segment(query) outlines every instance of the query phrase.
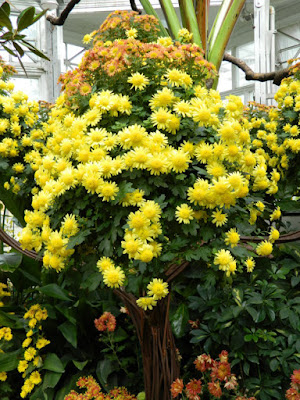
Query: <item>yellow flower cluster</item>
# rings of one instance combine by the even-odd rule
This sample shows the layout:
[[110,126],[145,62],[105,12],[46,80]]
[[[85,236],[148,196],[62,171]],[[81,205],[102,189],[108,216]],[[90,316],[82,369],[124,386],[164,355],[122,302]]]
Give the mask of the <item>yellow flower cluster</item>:
[[6,341],[10,341],[13,337],[11,330],[12,329],[8,327],[4,327],[0,329],[0,340],[3,339]]
[[48,318],[47,309],[41,308],[39,304],[34,304],[24,315],[24,319],[30,320],[27,322],[29,330],[27,331],[26,338],[21,345],[25,349],[24,354],[24,359],[20,360],[17,368],[20,374],[21,372],[23,378],[26,378],[21,389],[20,397],[25,398],[34,388],[34,387],[42,382],[41,376],[38,370],[33,370],[42,367],[42,359],[39,354],[39,350],[48,345],[50,341],[41,336],[41,331],[42,327],[41,322]]
[[218,265],[218,266],[220,270],[225,272],[227,276],[231,276],[230,275],[235,273],[237,267],[236,262],[236,260],[234,259],[229,251],[224,249],[220,249],[216,254],[214,260],[214,264]]
[[147,286],[148,291],[147,292],[148,296],[144,297],[140,297],[137,301],[138,306],[145,310],[150,309],[148,310],[152,310],[155,305],[156,305],[157,301],[167,296],[169,292],[168,287],[168,283],[165,282],[161,279],[154,278]]
[[[78,232],[79,227],[74,215],[66,215],[60,230],[52,230],[47,212],[59,197],[72,188],[82,186],[88,193],[97,195],[103,202],[113,202],[118,195],[119,189],[117,178],[123,171],[144,170],[155,176],[171,174],[181,174],[187,171],[192,163],[197,163],[206,169],[207,177],[197,178],[193,185],[187,189],[186,195],[189,202],[177,206],[174,215],[178,222],[187,224],[204,216],[218,227],[226,223],[227,217],[223,210],[234,206],[238,199],[246,197],[249,191],[265,191],[270,194],[275,193],[280,175],[269,163],[269,159],[262,150],[253,148],[249,131],[253,126],[243,115],[243,106],[239,97],[229,96],[227,103],[223,104],[218,93],[195,85],[190,99],[182,98],[171,87],[181,84],[182,74],[179,70],[167,70],[166,75],[168,85],[158,89],[149,102],[151,111],[150,118],[154,130],[148,130],[142,125],[136,124],[130,125],[115,133],[101,127],[101,119],[109,117],[113,120],[122,115],[131,115],[133,107],[129,97],[102,90],[92,95],[89,101],[89,108],[80,116],[75,116],[64,104],[65,94],[60,96],[50,114],[49,120],[44,126],[42,135],[46,138],[45,147],[28,152],[25,159],[35,171],[36,182],[39,187],[32,201],[33,211],[28,211],[25,216],[27,224],[19,239],[23,247],[39,251],[44,245],[45,251],[43,260],[45,268],[63,269],[66,261],[73,251],[67,248],[69,238]],[[122,243],[123,252],[130,258],[148,263],[161,254],[162,244],[155,240],[163,231],[160,221],[162,210],[154,200],[145,200],[141,190],[126,193],[119,201],[122,206],[138,206],[137,210],[128,214],[128,224]],[[214,143],[203,140],[196,144],[191,140],[185,140],[178,148],[171,144],[170,137],[180,130],[185,121],[191,121],[202,129],[214,129],[216,134]],[[108,286],[117,287],[124,283],[125,275],[121,267],[112,266],[104,271],[104,281]],[[226,244],[233,246],[238,243],[238,232],[229,231],[226,238]],[[230,261],[219,268],[233,273],[235,269],[234,260]],[[218,116],[220,109],[224,109],[224,117],[221,121]],[[145,89],[141,80],[136,86]],[[273,214],[271,220],[277,217]]]
[[117,288],[123,285],[125,280],[125,275],[121,268],[120,267],[116,267],[114,263],[110,258],[106,257],[102,257],[97,263],[97,266],[100,272],[102,272],[103,276],[103,280],[105,284],[109,287],[113,288]]
[[[0,144],[0,155],[7,158],[19,153],[25,147],[30,147],[22,162],[18,160],[11,165],[16,176],[22,175],[26,163],[34,172],[35,186],[33,190],[32,211],[27,211],[25,216],[26,226],[21,233],[20,242],[24,248],[43,251],[43,266],[61,271],[75,250],[67,248],[71,238],[87,225],[88,213],[66,214],[61,224],[51,221],[58,205],[63,209],[64,197],[77,191],[103,206],[103,210],[122,210],[122,239],[113,246],[120,246],[114,254],[104,258],[100,253],[97,265],[107,286],[117,288],[126,284],[126,273],[142,264],[154,265],[169,244],[169,222],[177,223],[178,231],[210,224],[219,232],[228,224],[224,237],[225,245],[233,248],[239,244],[240,236],[229,218],[235,205],[241,205],[249,212],[246,217],[250,224],[255,224],[260,217],[264,220],[277,221],[281,216],[280,207],[272,210],[261,201],[248,200],[247,195],[274,196],[277,192],[279,183],[289,167],[290,159],[300,150],[299,131],[296,121],[292,120],[281,129],[279,111],[272,108],[266,112],[264,117],[248,117],[240,97],[230,96],[223,103],[218,92],[199,85],[192,65],[206,66],[196,45],[175,45],[167,38],[160,38],[157,43],[140,43],[134,39],[119,40],[112,42],[94,42],[97,53],[87,52],[77,71],[62,78],[65,90],[49,113],[49,119],[39,128],[34,127],[26,134],[18,133],[17,120],[0,119],[0,128],[6,136]],[[96,71],[100,74],[95,57],[106,57],[109,53],[109,60],[119,60],[122,67],[119,72],[111,73],[111,77],[120,77],[122,84],[113,90],[98,89]],[[298,112],[300,89],[299,81],[286,80],[280,87],[277,99],[282,110]],[[0,102],[4,110],[14,109],[19,119],[22,114],[30,127],[29,119],[36,105],[29,106],[23,98],[17,99],[11,96]],[[155,280],[147,295],[137,301],[144,310],[153,307],[160,298],[159,291],[167,295],[167,288],[161,280]],[[228,250],[222,249],[215,254],[214,263],[228,276],[236,272],[237,262]],[[269,233],[269,240],[261,242],[257,248],[257,256],[269,256],[280,233],[275,227]],[[163,187],[167,218],[154,187],[157,182],[156,188]],[[244,263],[249,273],[253,270],[255,262],[250,257]],[[174,194],[183,181],[187,183],[181,196]],[[136,54],[142,54],[138,71],[133,61]],[[12,177],[6,188],[18,183],[18,178]],[[153,183],[153,191],[144,189],[147,181]],[[5,140],[10,141],[2,154],[1,149]],[[188,51],[191,55],[190,66],[186,59]],[[85,86],[84,92],[78,93],[78,87]],[[180,35],[185,38],[188,32],[182,31]]]
[[187,43],[191,42],[193,37],[193,34],[188,31],[188,29],[184,28],[183,28],[179,30],[178,33],[179,38],[184,42]]
[[[11,328],[7,327],[3,327],[1,328],[0,329],[0,340],[9,341],[11,341],[13,337],[11,330]],[[11,296],[11,293],[7,291],[6,291],[8,287],[6,284],[2,283],[0,283],[0,300],[2,297]],[[5,372],[0,372],[0,381],[6,381],[7,377],[7,373]],[[2,306],[4,305],[2,301],[0,302],[0,306]],[[3,353],[3,351],[0,346],[0,353]]]
[[[6,92],[0,95],[0,123],[0,156],[5,159],[19,159],[23,157],[26,148],[32,145],[35,134],[33,128],[38,119],[39,104],[34,101],[28,101],[28,96],[21,91],[13,92],[14,84],[11,82],[3,82],[0,78],[0,88]],[[9,181],[4,182],[4,188],[8,190],[10,189],[16,194],[21,190],[22,175],[26,166],[21,162],[17,162],[12,165],[12,169],[16,176],[11,176]],[[30,135],[28,133],[32,131]]]
[[[8,297],[12,295],[11,294],[8,290],[7,292],[8,287],[7,284],[1,283],[0,281],[0,299],[4,297]],[[0,302],[0,306],[1,308],[4,304],[1,300]]]

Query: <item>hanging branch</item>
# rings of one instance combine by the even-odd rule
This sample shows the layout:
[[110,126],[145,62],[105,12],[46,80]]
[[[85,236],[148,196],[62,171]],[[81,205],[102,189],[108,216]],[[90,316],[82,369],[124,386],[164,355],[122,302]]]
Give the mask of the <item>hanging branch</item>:
[[[285,234],[279,237],[275,242],[275,244],[278,244],[283,243],[292,242],[300,240],[300,231],[296,231],[291,233]],[[252,236],[241,236],[240,240],[244,243],[253,242],[255,243],[260,242],[264,240],[268,240],[269,237],[268,236],[262,237]]]
[[[71,12],[75,6],[76,4],[80,3],[81,0],[70,0],[63,11],[61,13],[59,17],[55,17],[51,15],[49,15],[46,17],[49,22],[53,25],[56,25],[60,26],[64,25],[65,22]],[[130,0],[130,5],[132,10],[139,13],[140,16],[142,12],[142,11],[138,9],[136,5],[135,0]]]
[[65,22],[68,16],[75,6],[77,4],[82,0],[70,0],[68,4],[67,4],[65,8],[61,13],[59,17],[54,17],[51,15],[49,15],[46,17],[49,22],[53,25],[57,25],[60,26],[64,25]]
[[38,261],[42,261],[42,257],[38,256],[38,254],[34,251],[32,251],[24,250],[21,246],[19,242],[10,236],[1,228],[0,229],[0,240],[19,252],[29,257]]
[[264,82],[272,80],[275,85],[279,86],[283,78],[288,77],[289,75],[289,67],[278,71],[269,72],[265,73],[256,73],[242,60],[229,54],[230,53],[224,53],[223,60],[226,61],[230,62],[242,70],[245,74],[245,79],[251,81],[249,80],[254,80],[262,82]]
[[182,272],[187,268],[190,263],[187,261],[184,262],[180,264],[172,264],[165,273],[165,274],[167,277],[166,282],[170,283],[171,282]]
[[139,13],[140,16],[142,13],[142,11],[138,9],[136,5],[135,0],[130,0],[130,5],[132,10]]

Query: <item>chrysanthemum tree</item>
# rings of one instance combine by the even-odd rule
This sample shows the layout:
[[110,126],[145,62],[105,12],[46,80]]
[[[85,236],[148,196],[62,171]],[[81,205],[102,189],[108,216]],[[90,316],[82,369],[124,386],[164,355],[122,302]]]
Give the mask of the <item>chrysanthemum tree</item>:
[[[231,95],[224,104],[217,91],[205,89],[205,82],[215,74],[215,68],[203,58],[203,52],[197,45],[186,43],[187,34],[184,30],[179,36],[181,43],[166,37],[153,42],[158,26],[154,17],[116,11],[99,30],[84,39],[93,39],[93,47],[86,52],[79,67],[61,77],[63,92],[50,112],[49,119],[26,135],[11,130],[6,133],[18,147],[13,155],[4,138],[0,145],[1,157],[12,166],[15,176],[5,183],[5,189],[21,193],[32,188],[32,210],[25,212],[26,227],[22,231],[20,242],[25,249],[38,251],[42,256],[44,268],[80,274],[93,259],[102,277],[102,287],[107,286],[124,302],[135,327],[142,351],[146,400],[170,400],[170,385],[179,373],[176,348],[169,320],[169,311],[172,298],[172,284],[188,266],[195,268],[210,268],[230,283],[236,274],[249,274],[263,257],[270,257],[279,250],[273,244],[278,239],[281,214],[279,203],[286,195],[284,179],[295,164],[299,147],[297,115],[293,102],[299,102],[300,84],[298,80],[285,82],[278,97],[282,111],[282,119],[276,109],[262,110],[260,119],[246,114],[240,98]],[[243,245],[243,240],[260,242],[255,250],[255,243]],[[28,164],[23,170],[16,161]],[[8,102],[3,99],[2,108]]]

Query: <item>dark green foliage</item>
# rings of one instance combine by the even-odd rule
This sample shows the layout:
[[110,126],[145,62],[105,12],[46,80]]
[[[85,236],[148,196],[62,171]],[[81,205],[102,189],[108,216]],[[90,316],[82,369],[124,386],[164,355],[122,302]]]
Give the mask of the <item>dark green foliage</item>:
[[[188,325],[180,329],[185,330],[185,341],[190,333],[190,341],[194,346],[192,351],[187,349],[185,343],[181,342],[183,349],[182,353],[185,361],[189,360],[189,365],[197,355],[207,352],[214,358],[224,349],[228,351],[233,369],[237,376],[241,377],[242,388],[247,389],[260,400],[283,399],[285,391],[288,388],[292,371],[300,368],[299,352],[300,348],[300,296],[298,272],[300,244],[285,244],[281,249],[281,255],[275,259],[256,259],[257,264],[253,272],[237,276],[232,282],[220,278],[219,272],[205,268],[199,262],[185,272],[185,282],[178,283],[174,288],[177,293],[188,302],[189,314],[189,319],[195,321],[198,326],[188,332]],[[195,371],[192,366],[185,371],[195,376]],[[192,279],[194,285],[188,285]],[[177,318],[177,325],[181,319]]]

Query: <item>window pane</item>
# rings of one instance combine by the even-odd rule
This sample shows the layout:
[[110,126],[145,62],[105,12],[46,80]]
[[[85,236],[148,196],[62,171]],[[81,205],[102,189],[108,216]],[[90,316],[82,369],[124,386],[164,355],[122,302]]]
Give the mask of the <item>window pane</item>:
[[[255,69],[255,57],[254,46],[254,42],[251,42],[244,45],[237,47],[236,56],[241,59],[253,70]],[[242,86],[249,85],[249,81],[246,81],[245,77],[245,73],[237,67],[233,67],[238,69],[237,74],[237,85],[238,87]]]
[[229,90],[233,89],[232,88],[232,64],[226,61],[224,62],[222,62],[219,73],[220,78],[219,76],[218,90],[221,92]]
[[66,58],[65,63],[66,69],[72,68],[70,69],[72,69],[77,67],[81,60],[85,51],[83,47],[72,45],[67,43],[66,46]]
[[27,94],[30,100],[34,100],[39,101],[37,100],[42,100],[40,95],[39,84],[39,80],[37,79],[25,78],[21,78],[15,77],[10,80],[15,84],[15,91],[19,91],[19,90]]

